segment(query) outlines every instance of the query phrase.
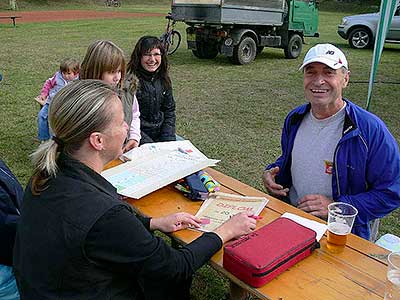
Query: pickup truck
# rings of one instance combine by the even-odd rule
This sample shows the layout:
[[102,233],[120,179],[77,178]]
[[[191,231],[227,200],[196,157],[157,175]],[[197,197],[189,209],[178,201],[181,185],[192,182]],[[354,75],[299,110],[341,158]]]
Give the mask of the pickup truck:
[[265,47],[283,48],[286,58],[293,59],[300,55],[305,37],[309,36],[318,37],[318,0],[173,0],[171,7],[173,20],[185,22],[188,26],[186,29],[188,49],[192,50],[194,56],[203,59],[213,59],[220,53],[230,58],[234,64],[250,64]]

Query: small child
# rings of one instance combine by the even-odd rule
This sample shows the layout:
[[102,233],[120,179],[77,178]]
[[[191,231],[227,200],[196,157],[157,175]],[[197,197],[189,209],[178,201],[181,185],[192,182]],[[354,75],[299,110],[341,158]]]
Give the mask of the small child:
[[38,117],[38,139],[41,141],[45,141],[51,138],[50,133],[48,122],[48,112],[49,106],[53,98],[61,88],[62,88],[71,81],[78,78],[80,69],[80,65],[78,61],[74,59],[64,59],[60,65],[60,70],[55,73],[53,77],[47,79],[43,87],[39,96],[34,99],[43,106],[39,112]]

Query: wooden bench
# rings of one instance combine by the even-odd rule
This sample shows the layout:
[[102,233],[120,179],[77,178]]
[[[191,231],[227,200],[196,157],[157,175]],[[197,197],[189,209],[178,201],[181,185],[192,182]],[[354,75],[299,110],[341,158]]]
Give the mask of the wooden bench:
[[16,19],[18,18],[22,18],[22,16],[0,16],[0,19],[11,19],[14,27],[16,27]]

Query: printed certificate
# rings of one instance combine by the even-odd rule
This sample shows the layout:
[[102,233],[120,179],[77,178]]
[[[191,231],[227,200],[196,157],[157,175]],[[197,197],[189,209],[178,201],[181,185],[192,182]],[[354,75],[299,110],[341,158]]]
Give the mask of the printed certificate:
[[206,199],[195,216],[203,220],[201,226],[198,230],[205,231],[212,231],[215,229],[231,217],[238,213],[247,211],[252,213],[256,216],[259,214],[268,202],[268,199],[264,197],[256,197],[242,196],[226,193],[216,192],[211,194],[207,200]]

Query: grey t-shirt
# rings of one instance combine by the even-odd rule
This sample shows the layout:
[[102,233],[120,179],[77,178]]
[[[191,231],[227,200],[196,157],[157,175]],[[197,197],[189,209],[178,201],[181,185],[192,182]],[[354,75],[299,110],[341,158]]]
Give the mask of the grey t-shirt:
[[343,107],[334,115],[328,118],[320,120],[315,118],[311,111],[305,116],[299,128],[294,141],[294,146],[292,152],[292,158],[291,171],[293,184],[289,192],[290,202],[297,207],[298,200],[306,195],[313,194],[320,194],[332,199],[332,171],[334,151],[338,142],[342,136],[345,114],[346,102]]

